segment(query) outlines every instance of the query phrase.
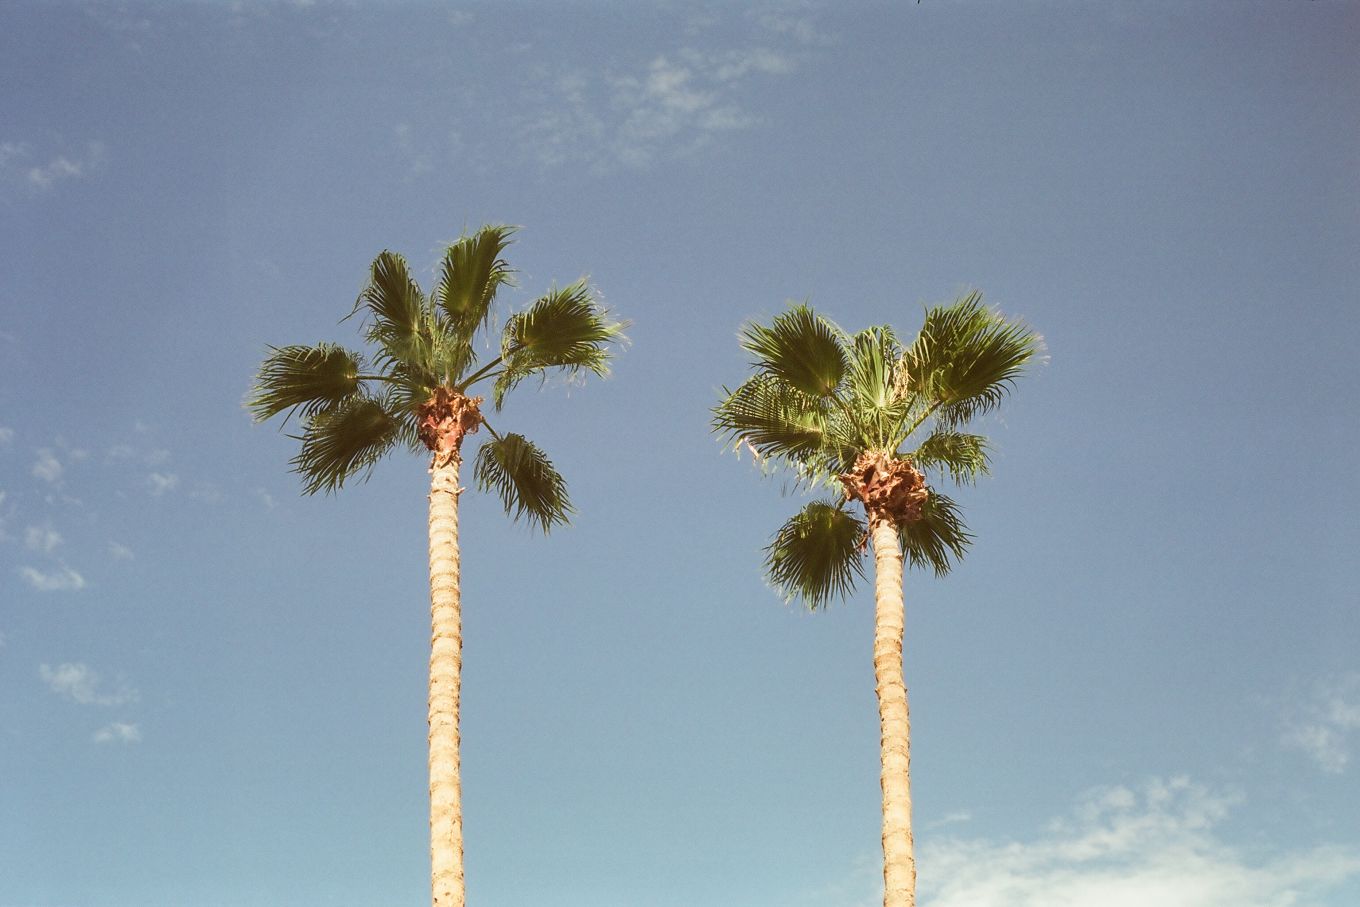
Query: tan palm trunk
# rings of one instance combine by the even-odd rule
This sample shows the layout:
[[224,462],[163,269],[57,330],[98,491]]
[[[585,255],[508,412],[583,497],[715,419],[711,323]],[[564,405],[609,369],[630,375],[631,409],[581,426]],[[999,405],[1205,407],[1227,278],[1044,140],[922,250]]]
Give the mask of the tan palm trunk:
[[432,634],[428,702],[428,759],[429,771],[432,904],[436,907],[465,907],[459,748],[459,710],[461,679],[461,643],[460,580],[457,515],[459,458],[455,453],[445,465],[433,465],[429,509],[429,550]]
[[876,604],[873,654],[881,733],[882,843],[884,856],[884,907],[914,907],[916,874],[911,818],[910,771],[910,723],[906,687],[904,682],[902,645],[904,632],[903,573],[902,554],[897,530],[892,520],[881,518],[871,520],[871,534],[875,560],[875,592]]

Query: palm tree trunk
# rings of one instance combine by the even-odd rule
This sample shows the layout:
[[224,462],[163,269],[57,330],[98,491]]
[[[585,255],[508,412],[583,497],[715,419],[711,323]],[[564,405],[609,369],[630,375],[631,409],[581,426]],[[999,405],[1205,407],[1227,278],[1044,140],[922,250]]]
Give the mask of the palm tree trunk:
[[879,518],[871,521],[871,534],[875,560],[875,592],[876,604],[873,654],[881,733],[882,842],[884,857],[884,907],[914,907],[916,874],[911,818],[910,771],[910,725],[906,687],[903,678],[902,644],[904,631],[903,572],[902,555],[897,528],[891,519]]
[[455,454],[446,465],[433,465],[429,503],[429,549],[432,633],[428,701],[428,721],[432,904],[436,907],[465,907],[459,752],[459,709],[461,678],[461,643],[460,580],[457,520],[459,457]]

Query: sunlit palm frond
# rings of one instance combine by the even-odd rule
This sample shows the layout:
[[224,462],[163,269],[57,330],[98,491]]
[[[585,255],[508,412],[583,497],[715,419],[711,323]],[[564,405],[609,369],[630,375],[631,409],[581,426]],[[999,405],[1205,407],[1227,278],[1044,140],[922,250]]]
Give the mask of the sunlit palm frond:
[[955,482],[962,484],[972,484],[979,477],[987,474],[989,463],[988,455],[989,449],[985,438],[980,435],[961,433],[940,429],[933,433],[909,456],[920,469],[944,469]]
[[713,430],[734,446],[750,445],[759,456],[802,463],[816,462],[826,443],[828,413],[825,401],[809,397],[793,389],[780,378],[769,374],[756,374],[733,391],[724,390],[725,398],[713,409]]
[[861,448],[895,449],[903,440],[904,426],[915,398],[903,392],[899,379],[901,368],[902,350],[892,329],[886,325],[873,327],[853,335],[844,390],[848,405],[861,429]]
[[954,562],[963,557],[972,539],[953,500],[931,488],[929,497],[923,505],[920,519],[899,524],[899,535],[910,566],[932,569],[938,577],[948,573]]
[[840,329],[803,304],[795,304],[774,318],[770,327],[751,322],[743,328],[740,335],[741,346],[756,357],[755,366],[759,370],[777,376],[799,391],[814,397],[828,397],[835,393],[845,375],[848,365]]
[[424,364],[429,357],[434,338],[423,292],[411,276],[405,259],[397,253],[384,251],[375,258],[371,266],[369,280],[356,302],[355,311],[365,308],[367,339],[380,345],[381,351],[378,358],[382,362],[398,362],[414,365]]
[[366,479],[375,463],[388,452],[399,437],[401,422],[399,415],[389,411],[383,400],[368,395],[348,399],[332,407],[316,411],[308,418],[304,432],[298,439],[302,442],[300,452],[290,461],[295,471],[303,476],[305,493],[313,494],[319,491],[334,492],[352,478]]
[[800,597],[812,610],[821,607],[834,597],[845,598],[852,590],[856,579],[865,576],[863,560],[865,529],[864,522],[832,500],[812,501],[784,524],[766,550],[766,569],[768,580],[789,600]]
[[1010,320],[983,305],[981,293],[974,292],[952,304],[928,309],[923,327],[906,358],[912,388],[937,406],[936,415],[944,425],[955,426],[996,407],[1028,364],[1042,352],[1042,339],[1023,323]]
[[476,456],[474,472],[479,488],[484,491],[493,490],[499,495],[508,515],[517,521],[523,516],[547,532],[556,524],[566,524],[574,510],[568,498],[564,480],[541,449],[519,434],[507,434],[502,437],[490,439],[482,445]]
[[447,318],[453,333],[469,346],[476,331],[487,323],[492,313],[492,305],[500,287],[513,284],[513,271],[501,256],[510,243],[515,228],[507,226],[485,226],[472,235],[462,237],[447,249],[443,260],[441,276],[434,293],[435,301]]
[[325,407],[340,403],[359,391],[362,357],[328,342],[314,346],[293,345],[280,348],[270,347],[272,352],[262,365],[246,405],[256,421],[263,421],[286,410],[299,408],[304,415],[310,415]]
[[583,280],[560,289],[553,289],[507,321],[502,338],[503,369],[498,376],[493,389],[493,401],[499,409],[505,394],[525,378],[543,374],[550,369],[560,370],[572,377],[586,370],[606,377],[611,354],[610,343],[622,342],[626,323],[611,320],[609,314],[597,301],[589,285]]

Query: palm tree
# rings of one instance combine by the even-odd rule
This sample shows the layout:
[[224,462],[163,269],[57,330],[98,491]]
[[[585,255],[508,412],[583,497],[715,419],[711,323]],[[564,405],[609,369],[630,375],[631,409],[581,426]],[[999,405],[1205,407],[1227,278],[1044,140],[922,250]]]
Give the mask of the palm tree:
[[621,342],[624,323],[611,321],[585,280],[551,290],[506,321],[495,356],[481,363],[474,341],[479,332],[490,327],[497,290],[513,283],[513,272],[502,258],[514,229],[490,225],[448,246],[435,290],[428,298],[415,283],[402,256],[384,250],[372,263],[369,278],[350,315],[363,311],[365,340],[374,348],[369,358],[329,343],[271,348],[246,404],[259,422],[286,411],[301,416],[300,450],[290,463],[303,479],[305,493],[336,492],[348,479],[366,479],[377,461],[396,448],[430,452],[429,545],[432,635],[428,705],[432,903],[438,907],[461,907],[465,904],[459,759],[461,628],[457,507],[463,438],[485,426],[490,437],[478,450],[473,471],[480,490],[496,492],[509,515],[548,530],[574,513],[563,480],[543,450],[520,434],[497,432],[482,411],[483,396],[470,396],[473,387],[487,381],[497,412],[507,392],[530,376],[607,374],[611,342]]
[[[889,326],[872,327],[851,336],[804,304],[793,305],[767,327],[751,322],[740,332],[740,345],[754,357],[754,373],[714,407],[713,430],[737,447],[749,448],[761,463],[790,468],[801,485],[829,487],[840,493],[811,502],[784,524],[765,551],[767,579],[789,600],[800,598],[813,610],[849,593],[864,574],[863,553],[872,544],[876,606],[873,654],[881,733],[882,834],[886,907],[914,907],[916,875],[911,820],[908,702],[903,676],[903,560],[943,576],[972,540],[953,501],[926,482],[926,473],[942,474],[959,483],[970,483],[988,470],[988,445],[982,436],[960,431],[971,419],[997,407],[1015,379],[1041,351],[1041,339],[1027,327],[985,307],[976,291],[950,304],[927,309],[920,333],[908,347],[901,346]],[[863,507],[862,519],[849,505],[855,500]]]

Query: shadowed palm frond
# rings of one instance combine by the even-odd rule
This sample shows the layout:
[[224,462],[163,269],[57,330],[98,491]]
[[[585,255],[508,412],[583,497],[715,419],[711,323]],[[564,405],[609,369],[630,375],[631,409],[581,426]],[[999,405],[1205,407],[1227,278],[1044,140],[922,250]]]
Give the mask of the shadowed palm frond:
[[846,597],[852,590],[856,579],[864,577],[863,546],[866,531],[864,522],[833,501],[821,500],[809,503],[782,526],[766,550],[766,571],[768,579],[788,601],[799,597],[812,609],[823,607],[834,597]]
[[899,525],[899,536],[909,564],[914,567],[930,567],[938,577],[947,574],[955,561],[962,558],[971,543],[972,539],[953,500],[931,489],[930,494],[923,506],[920,519]]
[[815,397],[828,397],[835,393],[845,375],[848,365],[840,328],[817,315],[808,305],[796,304],[774,318],[769,328],[753,322],[743,327],[740,336],[741,346],[756,357],[755,367],[760,371],[777,376],[802,393]]
[[955,426],[997,407],[1025,366],[1042,352],[1042,341],[1039,335],[1020,322],[1012,321],[983,305],[981,292],[974,292],[952,304],[928,309],[923,327],[907,358],[911,389],[937,407],[936,414],[942,425]]
[[309,417],[303,434],[298,438],[302,443],[300,452],[290,461],[295,471],[304,476],[304,493],[313,494],[318,491],[335,492],[346,481],[357,476],[362,480],[367,478],[373,466],[397,441],[401,428],[401,419],[389,410],[382,400],[367,395],[348,399],[330,408],[317,411]]
[[934,432],[909,456],[920,469],[941,468],[947,472],[952,480],[961,484],[973,484],[978,477],[989,474],[988,446],[985,438],[980,435],[953,432],[941,429]]
[[598,304],[590,287],[584,280],[560,289],[555,288],[509,319],[503,332],[502,353],[504,368],[497,378],[493,390],[493,402],[499,410],[506,393],[527,377],[541,375],[548,369],[561,369],[571,376],[587,371],[606,377],[611,353],[608,343],[622,341],[626,323],[611,321],[606,310]]
[[750,445],[760,457],[804,463],[814,462],[826,444],[827,413],[825,403],[818,398],[809,398],[790,387],[780,378],[766,374],[756,374],[733,391],[724,390],[725,398],[713,409],[713,430],[735,447]]
[[493,490],[499,495],[508,515],[517,520],[523,517],[536,524],[546,533],[556,524],[566,524],[574,510],[568,498],[564,480],[542,450],[519,434],[507,434],[502,437],[490,439],[482,445],[476,456],[474,472],[478,487],[484,491]]
[[411,276],[405,258],[395,253],[385,250],[375,258],[371,266],[369,281],[356,302],[354,310],[367,309],[366,338],[381,347],[380,363],[402,363],[410,367],[427,367],[434,342],[434,328],[427,312],[424,294]]
[[263,363],[246,404],[256,421],[263,421],[286,410],[299,408],[306,417],[325,407],[334,406],[358,392],[360,385],[359,374],[363,364],[360,356],[333,344],[322,343],[312,347],[296,345],[279,348],[271,347],[272,353]]
[[434,293],[435,302],[447,318],[453,334],[471,348],[474,333],[489,321],[496,294],[502,286],[513,285],[513,271],[501,256],[510,243],[515,228],[507,226],[485,226],[472,235],[462,237],[447,249],[443,260],[441,276]]

